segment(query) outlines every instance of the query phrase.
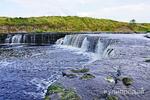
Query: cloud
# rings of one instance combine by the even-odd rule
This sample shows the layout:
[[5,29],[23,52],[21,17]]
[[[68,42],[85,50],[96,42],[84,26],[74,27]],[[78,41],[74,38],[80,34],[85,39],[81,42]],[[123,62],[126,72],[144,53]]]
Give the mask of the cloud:
[[117,20],[128,21],[134,18],[135,19],[136,19],[140,22],[144,21],[145,20],[149,20],[150,23],[149,17],[150,19],[150,13],[148,13],[150,8],[150,6],[148,4],[140,3],[139,4],[135,4],[129,5],[131,4],[127,5],[121,6],[108,7],[100,9],[98,9],[94,11],[86,12],[81,12],[77,14],[80,16],[88,16],[100,18],[100,17],[103,18],[108,18]]
[[[74,15],[83,16],[87,16],[101,18],[106,18],[124,21],[127,21],[133,18],[134,18],[141,22],[148,21],[150,22],[149,17],[150,19],[150,13],[148,13],[150,8],[149,3],[150,5],[150,1],[144,0],[121,0],[123,1],[117,0],[2,0],[0,6],[0,15],[5,16],[3,15],[10,16],[36,16],[55,15],[70,15],[76,16]],[[8,5],[9,3],[9,7]]]

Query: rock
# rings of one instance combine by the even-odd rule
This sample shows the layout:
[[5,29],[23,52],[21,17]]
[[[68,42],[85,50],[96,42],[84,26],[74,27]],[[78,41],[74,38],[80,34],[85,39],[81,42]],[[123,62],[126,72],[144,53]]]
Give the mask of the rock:
[[113,77],[109,76],[105,78],[105,80],[111,83],[115,83],[115,79]]
[[62,86],[58,84],[54,84],[50,86],[49,87],[45,96],[45,99],[43,100],[81,100],[80,97],[79,95],[78,97],[78,95],[74,90],[70,89],[66,89]]
[[85,68],[81,69],[75,69],[77,70],[72,69],[71,71],[74,73],[84,73],[89,72],[89,69],[88,68]]
[[133,79],[132,79],[128,77],[124,77],[122,80],[122,81],[125,86],[129,86],[130,85],[133,83]]
[[145,62],[150,63],[150,59],[146,59]]
[[150,38],[150,33],[147,33],[145,36],[145,37]]
[[95,76],[89,73],[84,74],[81,78],[80,76],[80,79],[85,80],[87,80],[95,78]]
[[119,100],[117,96],[109,96],[105,99],[108,100]]
[[62,76],[65,77],[72,78],[76,78],[77,76],[78,75],[74,74],[70,71],[64,71],[63,73],[62,71]]

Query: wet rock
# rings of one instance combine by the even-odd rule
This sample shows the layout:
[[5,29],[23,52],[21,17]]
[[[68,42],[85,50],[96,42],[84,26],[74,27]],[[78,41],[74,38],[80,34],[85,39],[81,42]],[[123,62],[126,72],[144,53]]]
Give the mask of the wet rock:
[[74,73],[84,73],[89,72],[89,69],[88,68],[85,68],[81,69],[72,69],[71,71]]
[[115,83],[115,79],[113,77],[109,76],[105,78],[105,80],[111,83]]
[[108,100],[119,100],[117,96],[109,96],[105,99]]
[[145,62],[150,63],[150,59],[146,59]]
[[63,73],[62,71],[62,76],[65,77],[72,78],[76,78],[77,76],[78,75],[74,74],[70,71],[64,71]]
[[73,90],[71,89],[66,89],[62,86],[59,84],[54,84],[50,86],[49,87],[45,96],[45,99],[43,100],[81,100],[77,93]]
[[122,80],[123,84],[126,86],[132,85],[133,81],[133,79],[128,77],[124,77]]
[[95,78],[95,76],[89,73],[84,74],[81,78],[80,76],[80,79],[85,80],[87,80]]
[[150,33],[147,33],[145,36],[145,37],[150,38]]

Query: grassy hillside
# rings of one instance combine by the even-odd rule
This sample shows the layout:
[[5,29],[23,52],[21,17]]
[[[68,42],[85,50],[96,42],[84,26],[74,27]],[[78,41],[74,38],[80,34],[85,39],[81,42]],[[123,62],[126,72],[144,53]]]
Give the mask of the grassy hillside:
[[0,17],[0,33],[13,32],[54,32],[67,32],[74,31],[72,32],[81,31],[107,31],[112,32],[110,31],[119,32],[129,32],[134,31],[141,32],[150,31],[150,24],[146,24],[142,23],[134,24],[122,22],[115,21],[111,20],[103,19],[98,19],[86,17],[68,16],[67,17],[55,16],[51,16],[49,17],[39,17],[21,18],[16,18]]

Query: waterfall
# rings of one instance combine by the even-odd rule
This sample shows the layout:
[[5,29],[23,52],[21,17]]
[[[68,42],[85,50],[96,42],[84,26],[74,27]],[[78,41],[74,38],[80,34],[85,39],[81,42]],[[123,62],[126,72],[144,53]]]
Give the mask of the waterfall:
[[17,44],[21,43],[22,37],[22,35],[18,34],[16,35],[14,35],[11,40],[12,45],[13,44]]
[[10,35],[9,34],[5,40],[6,41],[4,42],[8,44],[12,42],[11,41],[12,36]]
[[96,53],[98,58],[102,57],[103,56],[104,48],[103,44],[99,38],[97,45],[96,46],[95,54]]
[[104,37],[103,37],[99,35],[91,35],[83,34],[79,34],[77,35],[66,35],[65,37],[58,40],[57,40],[56,44],[63,45],[65,45],[79,48],[83,51],[86,52],[90,52],[94,53],[97,58],[99,59],[105,57],[109,57],[114,50],[114,49],[110,47],[114,44],[115,40],[116,39],[111,39]]
[[70,45],[71,43],[71,41],[73,37],[71,35],[67,35],[67,37],[66,35],[63,41],[63,44],[66,45]]
[[86,36],[82,43],[81,49],[84,51],[88,51],[90,43],[87,38]]
[[57,40],[56,43],[58,45],[62,45],[64,41],[64,40],[65,39],[61,38]]
[[15,45],[15,44],[19,45],[17,44],[22,45],[22,44],[25,45],[48,45],[53,44],[60,38],[64,37],[65,35],[66,34],[54,33],[49,33],[35,34],[36,33],[32,34],[25,33],[17,34],[19,33],[15,34],[14,33],[10,34],[7,34],[4,39],[4,42],[0,42],[5,44],[8,45]]

